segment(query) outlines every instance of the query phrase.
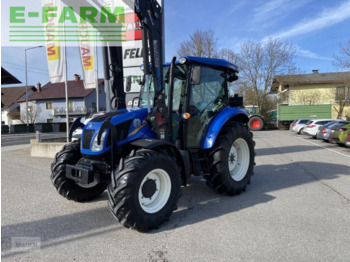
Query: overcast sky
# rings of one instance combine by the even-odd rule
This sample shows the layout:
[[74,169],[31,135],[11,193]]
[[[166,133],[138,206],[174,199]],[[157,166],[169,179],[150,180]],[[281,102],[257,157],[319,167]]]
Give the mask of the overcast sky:
[[[169,61],[175,55],[181,41],[186,40],[197,29],[205,30],[209,29],[213,30],[218,41],[218,48],[229,48],[238,51],[241,43],[250,40],[264,41],[271,37],[277,37],[284,41],[291,41],[298,48],[296,63],[298,68],[307,73],[311,73],[312,69],[318,69],[322,72],[331,72],[339,70],[332,66],[333,54],[339,50],[339,43],[345,43],[350,37],[350,0],[345,1],[337,0],[302,0],[298,1],[292,0],[249,0],[245,1],[219,0],[215,1],[205,0],[164,0],[165,10],[165,44],[166,60]],[[28,51],[28,84],[35,85],[38,81],[44,84],[49,81],[44,47]],[[25,79],[24,66],[24,47],[1,47],[1,65],[24,83]],[[72,80],[75,73],[81,74],[81,67],[78,55],[79,51],[77,47],[70,47],[68,51],[68,77]],[[99,72],[102,78],[103,70],[100,66]],[[99,60],[103,60],[100,54]]]

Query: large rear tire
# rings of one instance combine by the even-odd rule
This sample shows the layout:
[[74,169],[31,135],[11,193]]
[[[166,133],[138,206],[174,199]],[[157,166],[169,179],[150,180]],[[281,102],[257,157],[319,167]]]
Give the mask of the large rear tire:
[[254,150],[255,142],[253,141],[251,133],[246,126],[239,122],[231,122],[224,126],[217,139],[213,148],[209,152],[208,156],[210,165],[209,175],[205,176],[207,180],[207,184],[222,194],[234,195],[239,194],[246,189],[246,187],[250,182],[251,176],[253,175],[253,171],[255,154]]
[[145,149],[140,149],[131,153],[130,156],[122,160],[119,167],[112,176],[112,181],[108,188],[108,193],[109,199],[108,204],[112,213],[119,222],[126,227],[142,231],[157,227],[169,218],[173,212],[177,207],[177,202],[180,195],[180,176],[178,168],[175,161],[167,154]]
[[95,198],[102,194],[105,190],[107,186],[106,182],[101,182],[88,187],[80,185],[74,181],[66,177],[66,164],[75,165],[80,159],[82,157],[80,151],[80,139],[67,144],[63,147],[61,151],[57,153],[53,162],[51,165],[51,178],[52,182],[59,194],[68,199],[69,200],[73,200],[78,202],[82,202],[90,200]]
[[262,118],[263,117],[256,116],[252,116],[249,120],[248,125],[249,129],[253,131],[259,131],[263,129],[264,127],[264,122]]

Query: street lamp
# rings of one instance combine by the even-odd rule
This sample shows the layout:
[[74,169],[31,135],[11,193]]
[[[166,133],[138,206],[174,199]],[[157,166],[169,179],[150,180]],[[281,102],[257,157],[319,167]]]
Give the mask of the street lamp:
[[29,126],[28,117],[29,119],[28,110],[28,91],[27,74],[27,50],[29,50],[42,47],[44,46],[34,46],[36,47],[32,47],[25,49],[25,77],[26,93],[26,120],[27,128],[27,132],[29,132]]

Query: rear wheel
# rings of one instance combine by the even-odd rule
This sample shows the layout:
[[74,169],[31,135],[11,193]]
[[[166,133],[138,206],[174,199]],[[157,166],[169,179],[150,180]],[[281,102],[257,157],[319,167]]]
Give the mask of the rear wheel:
[[177,207],[177,202],[180,195],[180,176],[178,168],[175,161],[169,156],[165,154],[151,150],[141,149],[133,153],[128,157],[122,160],[119,167],[112,176],[112,181],[108,189],[108,193],[109,199],[108,204],[111,211],[117,220],[126,227],[135,229],[139,231],[145,231],[151,228],[157,227],[169,218],[172,213]]
[[51,178],[52,182],[59,194],[68,199],[73,200],[79,202],[87,201],[95,198],[102,194],[105,190],[107,186],[105,182],[93,183],[89,186],[81,185],[70,179],[66,177],[66,164],[75,165],[80,159],[82,157],[80,151],[80,140],[69,143],[66,144],[61,151],[56,154],[54,161],[51,165]]
[[250,118],[248,123],[249,129],[254,131],[258,131],[262,130],[264,126],[264,122],[262,118],[258,116],[254,116]]
[[240,192],[245,190],[248,183],[250,183],[250,179],[253,174],[254,160],[255,156],[254,149],[255,144],[249,131],[242,123],[236,122],[231,122],[223,128],[218,137],[213,148],[211,150],[208,155],[210,163],[210,172],[208,176],[206,176],[209,187],[210,186],[219,192],[231,195],[239,194]]

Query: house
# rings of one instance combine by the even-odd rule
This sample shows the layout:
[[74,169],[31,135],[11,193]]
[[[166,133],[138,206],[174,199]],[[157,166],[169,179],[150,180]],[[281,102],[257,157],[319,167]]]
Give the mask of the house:
[[[65,87],[65,83],[52,83],[50,82],[42,86],[39,82],[37,86],[37,91],[29,96],[28,113],[29,123],[66,123],[66,110]],[[96,89],[85,89],[83,81],[78,75],[75,75],[75,79],[68,82],[68,104],[69,122],[73,122],[78,117],[84,117],[97,111],[96,96]],[[98,91],[99,111],[105,110],[106,97],[104,89],[104,79],[98,79]],[[26,119],[26,103],[22,99],[20,109],[22,119]]]
[[[19,86],[15,87],[5,87],[7,88],[2,87],[1,90],[2,95],[1,98],[2,107],[1,110],[1,117],[2,125],[7,125],[9,126],[23,123],[23,119],[21,118],[20,117],[20,103],[18,103],[18,100],[24,100],[25,102],[26,92],[26,86]],[[36,90],[35,86],[28,86],[28,95],[29,95],[35,92]]]
[[350,117],[350,72],[321,73],[317,70],[313,70],[313,74],[283,75],[279,75],[275,76],[272,87],[271,92],[278,95],[279,104],[282,106],[321,105],[329,105],[330,115],[333,119]]

